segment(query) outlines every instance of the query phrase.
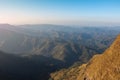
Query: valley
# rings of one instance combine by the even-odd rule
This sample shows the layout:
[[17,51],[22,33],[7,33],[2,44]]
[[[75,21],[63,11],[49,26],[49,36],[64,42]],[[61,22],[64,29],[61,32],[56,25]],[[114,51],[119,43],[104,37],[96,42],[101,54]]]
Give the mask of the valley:
[[77,27],[57,25],[44,24],[38,25],[20,25],[16,26],[8,24],[0,24],[0,56],[0,65],[0,77],[1,75],[0,79],[9,80],[27,80],[25,79],[34,80],[47,80],[50,78],[50,74],[57,71],[61,69],[75,67],[79,65],[79,66],[89,61],[93,56],[97,54],[101,54],[106,49],[109,47],[115,38],[119,33],[120,30],[119,27],[110,27],[112,28],[106,27]]

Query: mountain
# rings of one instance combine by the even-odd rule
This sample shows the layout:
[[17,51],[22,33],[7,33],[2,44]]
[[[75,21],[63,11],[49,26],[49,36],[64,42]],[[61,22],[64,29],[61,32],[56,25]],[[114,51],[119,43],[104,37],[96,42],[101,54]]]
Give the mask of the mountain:
[[[75,67],[76,71],[80,69],[78,67],[82,64],[87,62],[91,57],[97,53],[100,54],[109,46],[114,39],[116,35],[120,32],[120,28],[116,27],[110,27],[112,28],[104,27],[74,27],[59,25],[51,25],[47,24],[35,25],[16,25],[4,24],[0,24],[0,51],[4,51],[0,53],[0,80],[48,80],[49,76],[49,74],[59,70],[63,68],[67,68],[72,65],[73,65],[69,70],[73,69]],[[82,65],[84,66],[80,68],[85,68],[83,67],[87,65]],[[61,72],[66,71],[68,70],[64,70]]]
[[50,73],[60,69],[64,67],[62,66],[66,65],[62,62],[58,60],[55,60],[55,59],[42,56],[37,56],[33,55],[35,56],[25,57],[21,57],[17,55],[12,54],[8,54],[0,51],[0,80],[48,80],[49,76]]
[[120,29],[117,27],[112,28],[106,27],[74,27],[59,25],[42,24],[40,25],[16,25],[4,24],[0,24],[0,50],[7,53],[17,54],[21,56],[30,56],[35,55],[48,57],[56,59],[66,63],[69,66],[73,64],[77,61],[81,62],[79,63],[84,63],[88,61],[94,54],[98,53],[102,53],[111,43],[114,39],[116,35],[120,32]]
[[51,80],[120,80],[120,34],[115,40],[111,46],[102,53],[104,54],[101,54],[93,56],[93,58],[86,64],[81,65],[83,66],[75,66],[68,69],[64,69],[57,72],[51,74]]

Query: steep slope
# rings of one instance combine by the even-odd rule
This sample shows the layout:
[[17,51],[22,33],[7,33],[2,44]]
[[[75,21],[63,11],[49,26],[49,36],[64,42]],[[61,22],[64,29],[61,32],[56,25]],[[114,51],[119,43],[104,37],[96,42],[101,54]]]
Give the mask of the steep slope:
[[55,73],[51,74],[51,79],[56,80],[120,80],[120,34],[113,43],[103,54],[99,55],[95,55],[87,64],[83,64],[82,66],[72,67],[68,69],[64,69]]

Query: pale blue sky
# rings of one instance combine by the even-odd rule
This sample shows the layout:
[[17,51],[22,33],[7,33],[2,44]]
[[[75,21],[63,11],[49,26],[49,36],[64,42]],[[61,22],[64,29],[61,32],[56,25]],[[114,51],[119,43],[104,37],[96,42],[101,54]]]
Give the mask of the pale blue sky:
[[119,25],[120,23],[120,0],[0,0],[0,23],[20,24],[57,24],[62,24],[75,25],[73,24],[80,25]]

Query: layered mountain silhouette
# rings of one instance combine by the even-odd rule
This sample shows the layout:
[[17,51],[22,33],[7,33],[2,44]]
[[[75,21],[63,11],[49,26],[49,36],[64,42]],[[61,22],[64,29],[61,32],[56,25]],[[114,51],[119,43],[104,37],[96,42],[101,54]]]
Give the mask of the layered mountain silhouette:
[[117,34],[118,34],[120,30],[117,26],[114,30],[114,28],[94,27],[70,27],[59,25],[51,25],[47,24],[35,25],[20,25],[16,26],[8,24],[0,24],[0,50],[7,53],[15,54],[19,54],[20,56],[24,56],[39,55],[52,58],[65,62],[69,66],[73,64],[77,61],[78,61],[81,63],[87,62],[94,54],[98,53],[102,53],[111,43]]
[[113,43],[108,49],[107,48],[103,54],[96,55],[94,56],[93,57],[87,64],[83,64],[82,66],[78,66],[72,67],[68,69],[64,69],[62,70],[51,74],[51,79],[54,80],[120,80],[120,35],[118,35],[118,36]]
[[[78,72],[79,69],[78,67],[82,64],[87,62],[91,57],[97,53],[100,54],[109,46],[114,39],[116,35],[120,32],[120,28],[118,27],[110,27],[112,28],[106,27],[74,27],[58,25],[43,24],[41,25],[18,25],[16,26],[8,24],[0,24],[0,51],[4,51],[0,53],[0,80],[48,80],[50,74],[63,68],[67,68],[73,65],[72,67],[66,70],[63,69],[61,72],[64,73],[64,71],[68,72],[70,70]],[[80,70],[82,70],[86,69],[86,64],[79,68],[81,68],[84,68]],[[65,74],[64,76],[65,76],[69,74]],[[70,74],[72,73],[74,72],[70,72]]]

